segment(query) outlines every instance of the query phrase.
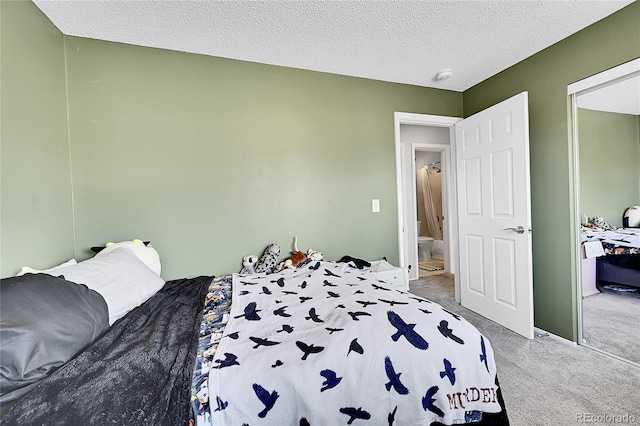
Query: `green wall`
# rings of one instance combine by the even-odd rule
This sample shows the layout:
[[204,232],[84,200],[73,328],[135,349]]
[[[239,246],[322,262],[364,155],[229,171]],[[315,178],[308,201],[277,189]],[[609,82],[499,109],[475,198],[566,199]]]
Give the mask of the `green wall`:
[[[66,37],[71,144],[78,253],[81,257],[87,247],[108,241],[135,238],[150,239],[162,255],[164,277],[172,278],[204,274],[222,274],[240,271],[243,255],[260,254],[271,241],[279,244],[285,253],[292,250],[293,237],[297,235],[300,249],[315,248],[333,260],[347,254],[373,260],[387,255],[391,262],[398,263],[393,111],[406,111],[445,115],[462,114],[462,93],[409,86],[79,38]],[[370,213],[372,198],[381,199],[381,214]]]
[[621,10],[502,72],[465,91],[463,95],[465,117],[523,91],[529,91],[530,144],[534,282],[534,314],[536,326],[572,340],[577,340],[576,280],[573,253],[574,238],[578,225],[574,223],[571,213],[572,200],[569,113],[569,100],[567,94],[567,85],[640,56],[640,2],[635,2]]
[[2,277],[13,274],[22,266],[44,267],[70,259],[74,254],[72,202],[65,82],[64,43],[63,36],[31,2],[1,1],[0,6],[1,97],[0,134],[1,171],[0,242],[1,251],[0,262]]
[[[17,56],[15,68],[29,86],[28,73],[51,82],[52,88],[44,93],[29,87],[15,89],[16,95],[3,100],[3,110],[19,114],[22,130],[47,135],[38,148],[59,149],[65,161],[49,172],[39,164],[33,190],[25,192],[27,158],[16,161],[17,154],[7,160],[13,162],[8,191],[26,200],[17,204],[3,194],[3,240],[9,251],[2,256],[2,276],[12,275],[24,264],[49,267],[53,258],[74,256],[71,239],[75,231],[75,255],[79,260],[90,256],[89,247],[111,241],[135,238],[150,239],[162,256],[163,275],[166,279],[204,274],[222,274],[238,271],[245,254],[261,254],[267,244],[276,242],[288,253],[296,235],[301,249],[312,248],[323,251],[329,260],[348,255],[375,259],[386,255],[391,262],[398,263],[393,111],[458,116],[462,115],[462,93],[319,73],[101,41],[56,35],[56,43],[33,38],[40,27],[54,28],[30,1],[6,8],[3,1],[3,22],[12,22],[11,38],[6,40],[3,27],[3,63],[12,58],[4,52],[5,43]],[[18,110],[24,91],[47,98],[36,107],[45,110],[46,119],[60,124],[60,138],[45,126],[36,126],[27,112]],[[62,212],[51,216],[50,206],[32,218],[29,201],[37,199],[44,191]],[[24,137],[3,138],[3,150],[23,150]],[[32,57],[40,60],[48,56],[56,65],[22,63]],[[381,213],[370,212],[371,198],[381,199]],[[65,196],[48,188],[61,179]],[[69,138],[67,132],[65,94],[68,92]],[[22,13],[38,22],[13,20]],[[21,46],[27,42],[36,44],[28,54]],[[73,215],[69,176],[73,176]],[[67,68],[65,87],[64,63]]]
[[640,204],[640,145],[639,116],[633,115],[578,109],[578,123],[580,166],[580,213],[589,217],[602,216],[607,223],[618,227],[622,227],[622,214],[627,207]]

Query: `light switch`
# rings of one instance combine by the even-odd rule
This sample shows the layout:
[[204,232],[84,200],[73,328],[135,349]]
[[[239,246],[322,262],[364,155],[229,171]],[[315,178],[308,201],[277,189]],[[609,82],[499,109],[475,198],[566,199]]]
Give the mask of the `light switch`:
[[380,200],[378,199],[372,199],[372,212],[376,213],[380,212]]

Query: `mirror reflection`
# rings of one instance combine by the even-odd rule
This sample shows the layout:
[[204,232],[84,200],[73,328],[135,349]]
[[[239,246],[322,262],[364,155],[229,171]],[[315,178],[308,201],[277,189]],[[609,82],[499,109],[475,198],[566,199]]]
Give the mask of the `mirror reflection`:
[[576,128],[578,133],[579,154],[580,212],[582,216],[581,236],[582,270],[582,336],[584,344],[635,363],[640,364],[640,127],[640,75],[635,75],[576,96],[577,114]]

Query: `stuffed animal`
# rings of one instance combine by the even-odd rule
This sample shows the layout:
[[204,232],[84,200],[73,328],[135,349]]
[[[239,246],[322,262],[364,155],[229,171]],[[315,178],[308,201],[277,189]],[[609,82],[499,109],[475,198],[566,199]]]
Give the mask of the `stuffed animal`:
[[277,263],[280,252],[280,247],[276,244],[273,243],[268,245],[263,254],[258,260],[255,265],[254,269],[255,273],[265,273],[269,274],[274,273],[277,267]]
[[299,251],[297,245],[297,236],[294,237],[293,250],[289,257],[285,258],[283,261],[278,264],[277,270],[280,271],[286,269],[296,268],[300,265],[307,259],[307,255],[303,252]]
[[91,247],[91,250],[96,253],[95,257],[99,257],[108,253],[118,247],[127,247],[131,249],[142,262],[158,275],[161,275],[161,266],[159,254],[151,245],[149,241],[144,242],[138,238],[130,241],[123,241],[115,243],[113,242],[109,242],[103,247]]
[[243,258],[243,267],[239,274],[241,274],[245,275],[250,274],[254,274],[255,272],[255,266],[258,261],[258,257],[255,255],[249,255],[244,257]]
[[301,264],[307,259],[307,255],[300,251],[293,251],[291,255],[281,262],[278,266],[278,270],[290,269],[297,268]]
[[595,227],[599,229],[605,231],[614,230],[618,229],[616,227],[609,224],[600,216],[596,216],[598,217],[592,217],[589,219],[589,223],[593,224]]
[[308,259],[318,261],[322,260],[324,256],[322,252],[319,252],[309,248],[306,255]]

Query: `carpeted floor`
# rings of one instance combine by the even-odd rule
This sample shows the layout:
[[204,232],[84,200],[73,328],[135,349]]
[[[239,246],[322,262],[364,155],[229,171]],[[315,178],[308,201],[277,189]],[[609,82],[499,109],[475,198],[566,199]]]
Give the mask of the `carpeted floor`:
[[597,352],[548,335],[537,336],[531,341],[455,303],[454,298],[453,280],[449,274],[442,274],[417,280],[410,283],[410,292],[437,302],[447,309],[462,315],[465,319],[476,326],[484,336],[488,338],[494,350],[498,370],[498,374],[511,424],[515,426],[553,425],[558,426],[592,423],[606,424],[617,423],[627,424],[640,422],[640,369]]
[[623,288],[619,286],[606,286],[600,288],[601,292],[587,297],[583,299],[583,337],[589,345],[629,360],[636,363],[640,364],[640,293],[637,289],[625,288],[632,291],[617,291],[613,288]]

